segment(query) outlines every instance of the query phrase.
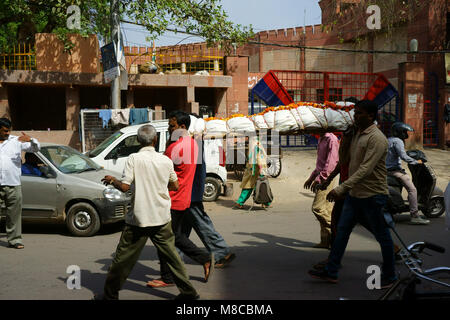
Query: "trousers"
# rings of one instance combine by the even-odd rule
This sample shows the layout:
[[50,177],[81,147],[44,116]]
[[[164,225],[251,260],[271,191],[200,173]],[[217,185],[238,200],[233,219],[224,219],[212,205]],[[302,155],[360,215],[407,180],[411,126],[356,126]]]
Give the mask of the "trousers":
[[22,244],[22,190],[21,186],[0,186],[0,207],[3,203],[5,205],[6,227],[7,240],[10,245]]
[[144,228],[128,225],[126,225],[122,233],[111,267],[110,267],[104,287],[104,294],[106,299],[115,300],[119,298],[119,292],[140,256],[140,255],[149,237],[156,248],[159,256],[164,258],[168,267],[172,273],[174,282],[177,286],[182,294],[196,296],[196,291],[190,282],[185,267],[175,249],[175,238],[173,234],[170,222],[161,226]]

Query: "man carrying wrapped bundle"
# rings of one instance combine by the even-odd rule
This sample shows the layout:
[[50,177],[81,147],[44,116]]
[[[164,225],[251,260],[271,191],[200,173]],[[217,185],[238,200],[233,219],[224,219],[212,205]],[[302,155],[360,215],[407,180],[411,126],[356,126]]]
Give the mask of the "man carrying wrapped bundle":
[[320,134],[320,138],[318,143],[316,167],[309,178],[304,184],[304,189],[310,189],[315,192],[315,197],[312,206],[312,211],[320,223],[320,243],[314,246],[316,248],[322,248],[329,249],[331,245],[331,215],[333,208],[333,204],[326,199],[327,194],[334,188],[334,182],[329,184],[326,190],[321,190],[315,187],[326,181],[325,180],[334,170],[338,162],[339,158],[338,152],[339,148],[339,143],[337,137],[331,133]]

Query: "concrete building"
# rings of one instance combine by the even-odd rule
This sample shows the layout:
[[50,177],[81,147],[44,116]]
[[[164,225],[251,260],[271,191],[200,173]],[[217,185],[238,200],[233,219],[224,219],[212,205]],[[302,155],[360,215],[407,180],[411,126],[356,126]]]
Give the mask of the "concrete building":
[[[110,105],[110,85],[104,81],[100,59],[98,40],[94,35],[86,38],[76,35],[69,37],[75,46],[71,53],[64,52],[63,43],[52,34],[37,34],[35,38],[35,53],[26,53],[14,56],[14,62],[9,61],[0,68],[0,117],[9,117],[13,122],[13,133],[27,132],[42,141],[64,143],[80,149],[79,116],[81,108],[92,109]],[[208,76],[185,73],[175,74],[128,74],[128,90],[122,92],[122,108],[147,107],[168,112],[178,109],[198,113],[200,105],[206,105],[212,108],[214,114],[224,117],[240,111],[239,105],[247,106],[247,59],[235,56],[222,57],[222,71]],[[17,59],[33,59],[19,63]]]

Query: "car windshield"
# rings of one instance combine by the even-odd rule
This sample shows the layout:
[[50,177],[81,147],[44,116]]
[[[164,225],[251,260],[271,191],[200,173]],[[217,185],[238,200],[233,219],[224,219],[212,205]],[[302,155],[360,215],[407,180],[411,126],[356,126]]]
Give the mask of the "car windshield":
[[106,139],[99,145],[96,148],[86,154],[91,158],[93,158],[97,156],[102,152],[115,141],[121,136],[123,135],[123,133],[119,131],[117,131]]
[[40,151],[48,160],[62,172],[68,174],[84,172],[84,171],[97,170],[101,169],[102,167],[98,165],[93,161],[86,156],[68,146],[43,146]]

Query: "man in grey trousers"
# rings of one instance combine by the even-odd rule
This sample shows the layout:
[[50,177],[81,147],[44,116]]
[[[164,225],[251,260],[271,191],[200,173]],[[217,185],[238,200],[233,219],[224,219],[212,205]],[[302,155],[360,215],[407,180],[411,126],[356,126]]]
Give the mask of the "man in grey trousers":
[[33,153],[40,150],[40,145],[38,141],[22,132],[22,136],[19,137],[10,135],[11,125],[11,121],[6,118],[0,118],[0,206],[4,205],[6,209],[6,231],[8,244],[10,248],[23,249],[21,221],[22,219],[22,207],[21,172],[21,151]]

